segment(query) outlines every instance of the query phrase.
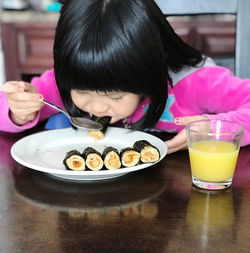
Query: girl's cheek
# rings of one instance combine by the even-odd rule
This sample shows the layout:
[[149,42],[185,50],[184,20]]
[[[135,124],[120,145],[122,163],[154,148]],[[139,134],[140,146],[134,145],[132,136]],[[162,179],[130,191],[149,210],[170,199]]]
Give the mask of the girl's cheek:
[[85,95],[74,92],[71,92],[71,97],[74,104],[79,108],[84,111],[86,111],[88,102],[86,101],[88,101],[88,97]]

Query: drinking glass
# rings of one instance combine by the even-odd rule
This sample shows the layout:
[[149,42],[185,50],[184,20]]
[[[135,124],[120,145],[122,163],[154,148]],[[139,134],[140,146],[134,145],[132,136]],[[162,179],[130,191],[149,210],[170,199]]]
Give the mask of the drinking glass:
[[217,190],[224,189],[231,186],[239,151],[242,137],[245,128],[240,124],[236,122],[224,120],[201,120],[190,123],[185,126],[187,137],[192,179],[193,184],[201,188],[209,190]]

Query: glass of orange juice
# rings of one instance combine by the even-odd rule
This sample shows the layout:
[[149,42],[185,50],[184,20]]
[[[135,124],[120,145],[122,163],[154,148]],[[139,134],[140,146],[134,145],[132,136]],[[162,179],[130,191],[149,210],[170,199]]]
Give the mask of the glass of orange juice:
[[192,179],[193,184],[201,188],[209,190],[217,190],[224,189],[231,186],[241,142],[244,130],[244,127],[240,124],[236,122],[224,120],[203,120],[190,123],[185,126],[187,137]]

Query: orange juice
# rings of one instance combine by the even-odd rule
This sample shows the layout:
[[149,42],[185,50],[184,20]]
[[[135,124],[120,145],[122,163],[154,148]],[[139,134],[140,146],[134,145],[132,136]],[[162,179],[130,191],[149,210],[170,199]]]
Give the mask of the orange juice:
[[189,149],[190,162],[191,166],[192,176],[199,180],[211,182],[217,182],[226,181],[232,178],[233,176],[239,151],[233,143],[222,141],[216,141],[210,140],[212,141],[200,141],[192,144],[192,145]]

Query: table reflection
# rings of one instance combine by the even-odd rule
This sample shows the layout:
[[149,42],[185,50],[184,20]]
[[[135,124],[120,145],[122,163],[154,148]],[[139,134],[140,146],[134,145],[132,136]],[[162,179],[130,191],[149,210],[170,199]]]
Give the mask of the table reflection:
[[[133,215],[137,214],[143,216],[150,216],[157,214],[157,208],[151,206],[148,202],[155,198],[164,191],[165,185],[157,180],[153,181],[146,174],[138,176],[129,175],[116,179],[103,181],[83,182],[74,182],[57,179],[45,173],[40,173],[30,170],[23,169],[14,175],[16,193],[25,200],[37,206],[44,207],[70,213],[74,216],[74,212],[78,213],[81,212],[87,217],[92,217],[92,213],[98,213],[101,215],[108,215],[109,213],[116,213],[115,210],[123,217],[127,214]],[[145,208],[145,206],[150,207],[152,208]],[[148,187],[144,188],[146,184]]]
[[[39,221],[36,225],[40,236],[47,237],[47,231],[50,230],[54,234],[50,236],[59,243],[62,252],[86,252],[86,247],[90,253],[92,249],[96,249],[97,245],[93,245],[93,241],[98,237],[98,246],[104,250],[99,252],[112,252],[113,247],[110,242],[120,241],[122,236],[131,242],[131,244],[135,244],[135,237],[140,238],[137,236],[150,231],[157,231],[157,218],[159,214],[158,199],[165,191],[166,184],[155,177],[152,178],[152,170],[142,173],[133,173],[120,178],[111,180],[81,183],[66,181],[54,178],[48,175],[20,167],[14,175],[15,198],[22,203],[20,213],[24,212],[27,207],[38,211],[31,216],[37,216],[36,220]],[[128,244],[127,240],[122,248],[127,249]],[[46,213],[53,217],[53,221],[45,215]],[[146,245],[150,248],[151,239]],[[141,244],[136,243],[138,248],[139,251]],[[160,243],[159,238],[156,238],[156,243]],[[47,230],[43,228],[51,227]],[[81,244],[82,249],[78,249]],[[72,241],[71,245],[68,244]]]
[[208,246],[208,244],[215,243],[219,243],[218,239],[223,236],[228,238],[228,240],[232,241],[232,227],[235,221],[234,206],[232,192],[232,188],[222,191],[207,191],[199,189],[194,186],[193,185],[187,208],[186,218],[187,230],[192,236],[201,242],[201,247],[204,251]]
[[232,190],[231,188],[226,191],[209,191],[211,192],[201,190],[197,188],[193,187],[191,193],[188,204],[187,210],[186,221],[189,226],[194,226],[203,230],[220,230],[224,228],[232,225],[234,221],[234,212],[233,205]]

